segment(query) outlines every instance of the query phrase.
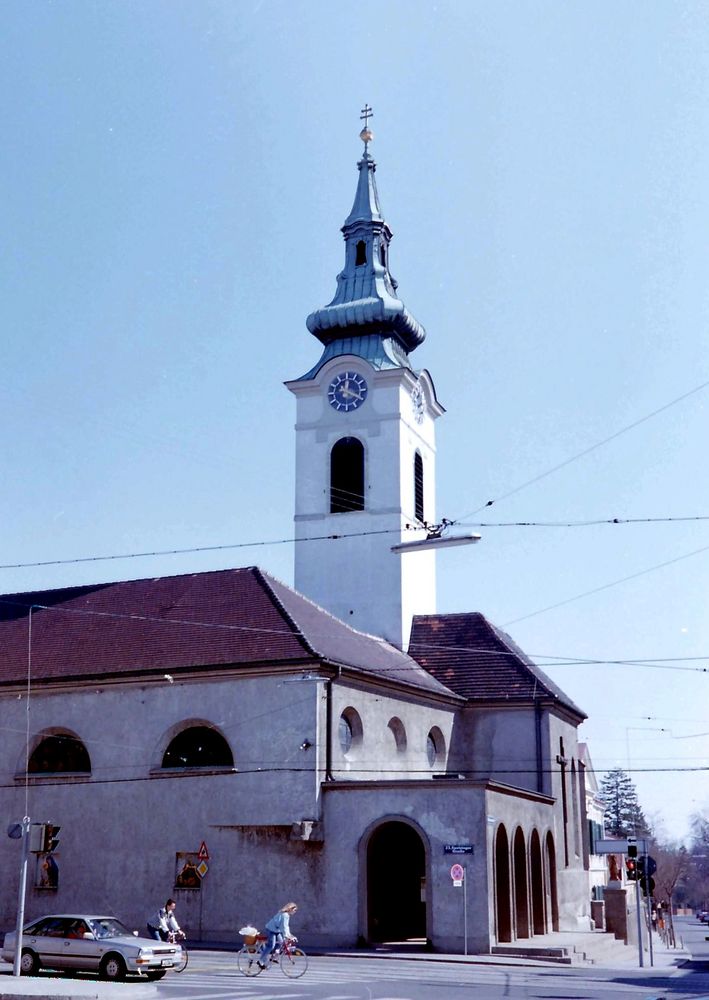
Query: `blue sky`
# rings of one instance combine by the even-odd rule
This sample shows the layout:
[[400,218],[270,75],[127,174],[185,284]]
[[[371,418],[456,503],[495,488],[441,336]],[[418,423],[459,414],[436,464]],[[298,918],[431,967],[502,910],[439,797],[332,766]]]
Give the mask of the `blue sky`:
[[[304,322],[308,313],[331,299],[342,260],[341,227],[355,192],[360,107],[372,104],[379,196],[395,236],[390,257],[402,299],[429,333],[412,360],[430,371],[447,414],[438,423],[438,514],[472,524],[708,516],[707,359],[709,193],[709,15],[703,2],[504,2],[296,2],[9,0],[3,5],[2,114],[5,253],[0,273],[3,326],[2,565],[291,538],[292,533],[294,400],[281,383],[309,369],[320,353]],[[690,813],[709,805],[708,767],[709,522],[688,520],[570,527],[481,527],[482,543],[439,555],[439,610],[480,610],[510,633],[590,715],[583,729],[597,770],[629,764],[645,813],[663,816],[666,835],[683,836]],[[292,581],[292,546],[276,545],[197,554],[0,570],[0,592],[254,564]],[[530,485],[525,484],[637,421],[637,426]],[[571,661],[643,660],[644,666]]]

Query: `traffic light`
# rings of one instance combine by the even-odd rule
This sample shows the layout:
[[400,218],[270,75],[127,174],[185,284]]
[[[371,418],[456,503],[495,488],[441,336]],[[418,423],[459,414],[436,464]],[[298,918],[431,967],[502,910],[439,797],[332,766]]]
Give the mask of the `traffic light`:
[[59,841],[58,835],[61,827],[48,824],[44,824],[43,843],[42,849],[44,853],[50,853],[57,849]]
[[639,862],[637,856],[637,845],[628,845],[628,855],[625,862],[626,868],[626,877],[628,881],[635,881],[639,878],[638,873]]
[[637,860],[634,858],[628,857],[625,862],[626,870],[626,877],[627,881],[636,881],[638,877],[637,866]]
[[644,894],[652,896],[655,890],[655,881],[653,876],[657,869],[657,865],[655,860],[650,856],[638,859],[638,870],[637,879]]

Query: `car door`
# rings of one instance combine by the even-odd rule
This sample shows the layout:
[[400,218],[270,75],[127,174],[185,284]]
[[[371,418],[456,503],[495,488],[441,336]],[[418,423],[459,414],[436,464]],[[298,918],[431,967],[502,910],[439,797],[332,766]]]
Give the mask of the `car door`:
[[34,926],[31,932],[23,936],[23,948],[30,948],[38,954],[41,964],[51,968],[65,968],[67,957],[64,946],[66,935],[72,919],[61,917],[49,917]]
[[96,940],[86,921],[80,918],[69,921],[64,942],[64,965],[73,969],[85,969],[94,970],[98,968],[100,950]]

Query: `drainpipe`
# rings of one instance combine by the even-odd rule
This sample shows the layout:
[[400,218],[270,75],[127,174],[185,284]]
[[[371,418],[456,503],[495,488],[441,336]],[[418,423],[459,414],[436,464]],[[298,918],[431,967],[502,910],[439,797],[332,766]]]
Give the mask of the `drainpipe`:
[[[332,677],[325,680],[326,702],[326,750],[325,773],[325,782],[335,780],[332,773],[332,738],[333,732],[332,687],[333,679]],[[340,667],[337,668],[336,678],[340,676]]]
[[536,755],[537,785],[537,792],[543,793],[543,783],[542,746],[542,710],[540,700],[536,697],[534,702],[535,718],[535,733]]

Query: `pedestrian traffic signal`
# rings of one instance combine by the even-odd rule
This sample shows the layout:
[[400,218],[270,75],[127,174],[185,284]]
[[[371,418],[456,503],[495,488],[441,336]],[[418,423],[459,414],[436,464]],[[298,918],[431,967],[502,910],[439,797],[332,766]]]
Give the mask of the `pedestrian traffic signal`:
[[42,849],[44,853],[50,853],[54,851],[58,845],[59,841],[58,835],[61,827],[48,824],[44,824],[43,843]]

